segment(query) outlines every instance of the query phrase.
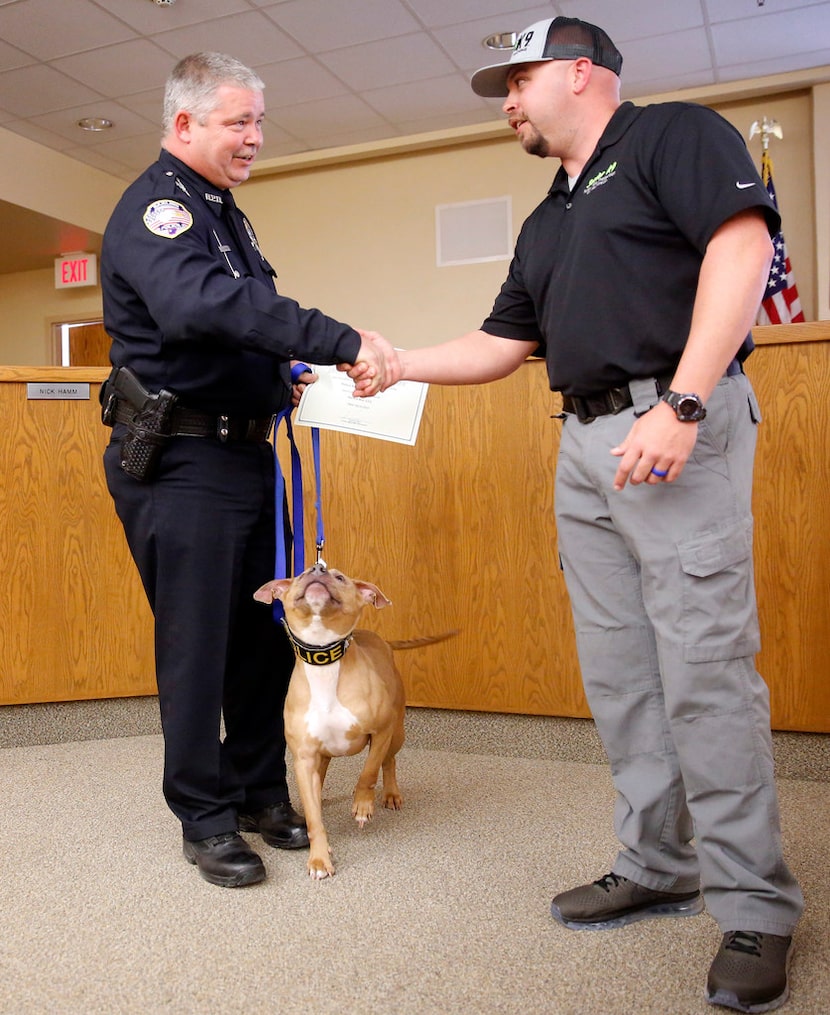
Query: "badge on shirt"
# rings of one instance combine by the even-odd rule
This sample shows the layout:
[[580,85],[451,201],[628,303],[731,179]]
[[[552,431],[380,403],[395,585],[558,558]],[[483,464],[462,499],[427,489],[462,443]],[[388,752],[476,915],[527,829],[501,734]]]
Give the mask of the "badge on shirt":
[[243,216],[243,223],[250,241],[253,248],[260,257],[263,258],[263,256],[256,237],[252,228],[246,217]]
[[174,238],[188,230],[193,225],[193,217],[189,210],[179,202],[169,199],[153,201],[147,208],[143,217],[143,222],[149,231],[157,235],[169,238]]

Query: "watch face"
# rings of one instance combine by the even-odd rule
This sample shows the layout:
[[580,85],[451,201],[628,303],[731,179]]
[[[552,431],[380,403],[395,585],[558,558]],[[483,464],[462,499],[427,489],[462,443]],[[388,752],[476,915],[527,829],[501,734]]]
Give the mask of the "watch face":
[[677,399],[676,406],[676,413],[678,418],[682,421],[697,421],[702,420],[705,416],[705,410],[702,405],[700,399],[694,395],[682,395]]
[[690,418],[694,416],[700,409],[700,404],[697,399],[688,396],[684,396],[679,399],[677,406],[677,411],[678,415]]
[[679,393],[669,390],[663,397],[675,412],[678,420],[682,422],[698,422],[706,418],[706,411],[699,396],[693,393]]

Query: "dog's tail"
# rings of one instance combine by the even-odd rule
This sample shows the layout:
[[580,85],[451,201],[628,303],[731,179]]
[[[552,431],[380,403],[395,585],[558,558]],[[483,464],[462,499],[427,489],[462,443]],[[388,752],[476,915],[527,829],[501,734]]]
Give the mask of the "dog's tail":
[[455,637],[459,633],[459,629],[454,629],[438,635],[405,640],[387,641],[390,648],[396,651],[401,650],[405,650],[427,646]]

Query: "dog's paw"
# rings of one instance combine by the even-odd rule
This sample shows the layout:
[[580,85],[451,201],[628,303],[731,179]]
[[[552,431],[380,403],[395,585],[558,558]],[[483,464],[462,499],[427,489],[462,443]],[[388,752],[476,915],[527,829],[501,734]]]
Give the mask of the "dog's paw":
[[383,806],[388,809],[398,810],[402,809],[403,803],[403,799],[399,792],[391,792],[384,794]]
[[374,791],[366,791],[356,790],[353,800],[352,813],[353,816],[361,828],[364,827],[367,822],[372,820],[374,813]]
[[326,861],[318,858],[308,860],[308,873],[310,878],[314,880],[321,880],[331,876],[332,878],[336,872],[333,864],[330,860]]
[[363,807],[354,806],[353,810],[353,816],[360,827],[362,828],[373,819],[374,813],[374,805],[373,804]]

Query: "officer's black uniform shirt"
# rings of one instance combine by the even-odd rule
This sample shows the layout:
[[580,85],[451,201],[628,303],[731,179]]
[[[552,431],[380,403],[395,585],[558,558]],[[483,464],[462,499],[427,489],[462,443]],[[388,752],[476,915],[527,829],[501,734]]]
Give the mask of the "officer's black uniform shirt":
[[[584,396],[641,377],[666,375],[676,368],[688,337],[701,262],[711,236],[728,218],[749,207],[763,208],[771,234],[779,229],[780,220],[738,132],[719,115],[704,107],[678,102],[642,107],[623,102],[607,126],[594,153],[571,191],[565,170],[561,167],[547,196],[523,224],[507,278],[482,331],[506,338],[539,342],[539,355],[546,355],[551,389]],[[747,355],[752,346],[749,335],[742,352]]]
[[129,366],[149,390],[171,389],[187,407],[210,413],[250,417],[267,416],[287,404],[291,394],[286,363],[294,357],[320,364],[355,361],[361,341],[353,328],[277,294],[274,271],[262,255],[251,225],[235,206],[229,192],[219,190],[164,149],[158,160],[127,188],[111,216],[103,240],[101,267],[105,327],[112,340],[111,360],[115,366]]

